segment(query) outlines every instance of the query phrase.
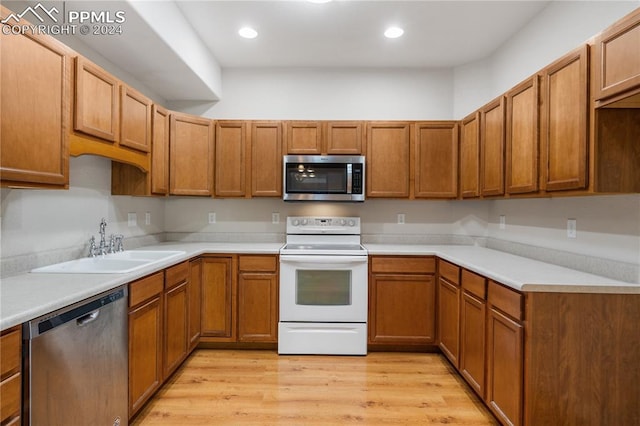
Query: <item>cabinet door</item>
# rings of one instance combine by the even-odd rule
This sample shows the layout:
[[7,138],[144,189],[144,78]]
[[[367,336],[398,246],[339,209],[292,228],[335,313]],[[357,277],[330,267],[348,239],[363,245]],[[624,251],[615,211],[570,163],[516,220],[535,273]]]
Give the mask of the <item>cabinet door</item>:
[[10,329],[3,331],[0,340],[0,424],[5,425],[19,425],[21,412],[21,395],[22,339],[22,335],[21,326],[17,326]]
[[362,152],[363,128],[363,122],[354,121],[336,122],[330,122],[326,123],[326,153],[330,155],[337,154],[343,154],[360,155]]
[[[0,119],[0,137],[2,141],[2,152],[0,158],[0,176],[3,186],[53,185],[64,188],[68,183],[69,143],[68,139],[70,120],[70,82],[71,62],[70,52],[63,44],[48,36],[36,35],[5,35],[4,30],[0,36],[1,67],[0,92],[0,108],[2,112]],[[1,12],[4,19],[11,12],[2,6]]]
[[165,378],[172,374],[187,356],[188,344],[188,311],[189,307],[188,303],[187,282],[186,280],[180,284],[173,287],[165,292],[165,317],[164,360],[164,374]]
[[479,143],[480,139],[480,114],[477,112],[462,120],[461,128],[460,149],[460,194],[462,198],[468,198],[479,197],[480,193],[480,147]]
[[248,136],[248,130],[247,123],[243,121],[217,121],[216,126],[215,157],[215,196],[222,197],[244,197],[246,193],[246,176],[247,170],[246,166],[247,158]]
[[435,283],[433,275],[400,274],[396,275],[372,274],[370,278],[369,313],[369,343],[408,344],[430,344],[435,342]]
[[238,287],[238,340],[242,342],[277,342],[278,312],[278,279],[276,273],[265,273],[243,272],[239,274]]
[[458,193],[458,127],[457,122],[426,122],[416,124],[415,139],[415,157],[414,162],[415,180],[414,197],[419,198],[456,198]]
[[539,165],[539,76],[536,75],[520,84],[508,92],[506,100],[506,190],[508,194],[530,193],[538,191]]
[[480,118],[481,122],[480,145],[481,163],[480,167],[481,175],[481,194],[484,196],[504,195],[504,102],[504,97],[501,96],[481,109]]
[[545,163],[545,190],[552,191],[587,188],[588,126],[588,44],[559,59],[543,71],[544,87],[542,135]]
[[410,194],[410,178],[412,171],[410,156],[411,144],[409,123],[399,122],[370,122],[367,127],[366,172],[366,192],[368,197],[408,198]]
[[118,91],[119,83],[113,76],[81,56],[76,56],[75,110],[74,125],[75,130],[107,141],[114,142],[118,139],[119,123],[119,95]]
[[188,290],[189,310],[188,329],[189,349],[189,353],[196,347],[199,342],[201,331],[201,304],[202,282],[202,260],[200,259],[189,262],[189,273]]
[[163,297],[162,292],[129,311],[129,413],[130,417],[134,415],[154,393],[161,385],[163,381],[163,363],[162,359],[163,347]]
[[485,350],[486,302],[465,291],[462,296],[462,302],[460,320],[460,362],[459,369],[462,375],[473,389],[482,397],[484,397],[485,391]]
[[236,297],[235,274],[235,262],[233,256],[225,256],[221,257],[203,257],[202,290],[202,337],[214,337],[213,341],[235,341],[236,337],[235,327],[236,321],[236,310],[235,301]]
[[287,121],[285,124],[285,129],[287,149],[287,154],[295,154],[310,155],[322,153],[322,127],[321,122],[315,121]]
[[152,138],[151,123],[152,101],[137,91],[123,84],[120,87],[120,145],[135,149],[144,152],[149,152],[151,148],[151,136]]
[[172,113],[170,120],[170,194],[175,195],[194,195],[209,196],[213,195],[213,188],[214,135],[212,121],[202,118],[184,114]]
[[523,402],[523,326],[492,307],[489,311],[488,337],[487,342],[488,346],[487,355],[487,391],[486,400],[491,410],[503,424],[522,425]]
[[438,325],[439,345],[445,355],[457,369],[459,365],[459,337],[460,329],[459,325],[460,313],[460,296],[461,292],[459,287],[450,283],[440,277],[438,292]]
[[151,174],[151,193],[155,194],[164,195],[169,194],[169,133],[170,125],[169,112],[165,109],[153,104],[152,113],[152,137]]
[[252,122],[251,145],[251,178],[252,186],[251,193],[252,197],[282,197],[283,156],[282,153],[282,128],[280,122],[272,121],[267,122]]
[[595,73],[596,78],[594,99],[599,100],[617,95],[634,88],[640,88],[640,8],[636,10],[600,34],[594,43],[595,51]]

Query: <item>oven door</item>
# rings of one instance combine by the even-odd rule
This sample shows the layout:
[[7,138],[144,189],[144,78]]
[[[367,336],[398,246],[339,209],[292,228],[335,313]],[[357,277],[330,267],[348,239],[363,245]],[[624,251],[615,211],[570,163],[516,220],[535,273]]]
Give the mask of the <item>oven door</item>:
[[367,256],[313,255],[280,255],[280,322],[366,322],[368,305]]

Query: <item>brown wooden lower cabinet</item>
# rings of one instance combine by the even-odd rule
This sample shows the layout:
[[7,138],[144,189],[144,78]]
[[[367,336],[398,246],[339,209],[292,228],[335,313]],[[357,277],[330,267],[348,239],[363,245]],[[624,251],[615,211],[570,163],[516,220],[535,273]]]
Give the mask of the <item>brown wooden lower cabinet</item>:
[[237,314],[236,294],[237,290],[236,276],[235,272],[237,268],[237,255],[207,255],[202,258],[202,271],[201,316],[201,340],[209,342],[236,342],[236,333],[235,326]]
[[16,326],[2,332],[0,339],[0,416],[0,424],[5,425],[19,425],[21,420],[21,384],[22,378],[21,374],[22,336],[21,326]]
[[371,256],[370,261],[369,290],[369,344],[404,345],[430,345],[436,343],[435,310],[436,295],[435,266],[435,261],[434,257],[416,256],[401,257],[387,256]]
[[202,282],[202,259],[198,258],[189,262],[189,280],[187,285],[187,289],[189,304],[188,335],[189,341],[189,353],[196,347],[199,342],[201,333],[201,304]]
[[277,343],[278,313],[278,257],[273,255],[241,255],[239,259],[238,288],[238,342],[258,342]]
[[462,294],[460,314],[460,362],[459,369],[461,374],[480,397],[484,397],[485,391],[485,344],[486,314],[486,302],[472,294],[466,291]]
[[164,304],[164,334],[165,334],[163,355],[164,377],[169,377],[187,357],[190,340],[188,334],[189,305],[188,294],[189,264],[187,261],[166,269]]
[[155,392],[163,384],[163,363],[162,359],[163,337],[164,272],[160,272],[129,284],[129,374],[129,417],[133,416]]

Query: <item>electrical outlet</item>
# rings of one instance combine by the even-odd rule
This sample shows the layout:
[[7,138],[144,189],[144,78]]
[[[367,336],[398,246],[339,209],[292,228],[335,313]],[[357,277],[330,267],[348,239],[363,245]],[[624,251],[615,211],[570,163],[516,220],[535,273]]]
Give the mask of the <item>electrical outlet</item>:
[[137,226],[137,213],[133,212],[134,213],[128,213],[128,225],[129,227],[133,227]]
[[280,214],[277,212],[273,212],[272,215],[272,224],[279,224],[280,222]]
[[211,224],[215,224],[216,222],[216,213],[214,212],[209,212],[208,215],[208,223]]
[[577,236],[577,223],[576,219],[568,219],[567,222],[567,237],[570,238],[576,238]]
[[506,229],[506,216],[504,215],[500,215],[499,218],[499,229],[503,230]]
[[397,224],[405,224],[405,215],[404,213],[401,213],[397,214]]
[[145,215],[145,225],[151,225],[151,214],[150,212],[146,212]]

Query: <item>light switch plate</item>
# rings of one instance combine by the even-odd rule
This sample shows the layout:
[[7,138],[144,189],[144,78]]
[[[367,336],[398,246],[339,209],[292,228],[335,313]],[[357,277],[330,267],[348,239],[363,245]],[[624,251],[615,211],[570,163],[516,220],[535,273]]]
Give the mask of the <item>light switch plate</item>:
[[272,215],[272,224],[279,224],[280,222],[280,216],[279,212],[273,212]]
[[134,213],[128,213],[128,225],[129,227],[133,227],[137,226],[137,213],[133,212]]
[[146,212],[145,215],[145,225],[151,225],[151,214],[150,212]]
[[576,238],[577,236],[577,223],[576,219],[568,219],[567,222],[567,237],[570,238]]
[[209,212],[208,215],[208,223],[211,224],[215,224],[216,222],[216,213],[214,212]]
[[500,215],[499,220],[499,229],[503,230],[506,229],[506,216],[504,215]]
[[401,213],[397,214],[397,224],[405,224],[405,215],[404,213]]

